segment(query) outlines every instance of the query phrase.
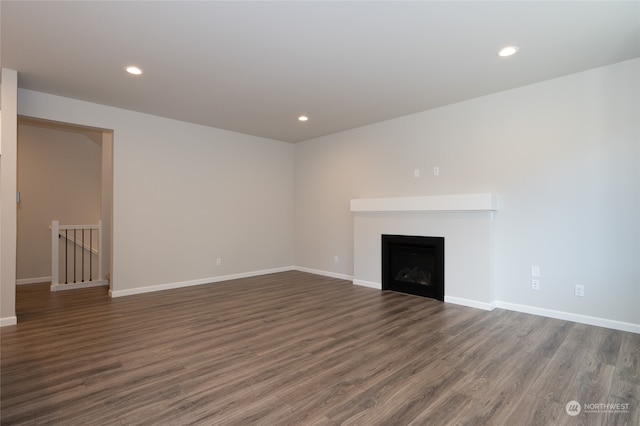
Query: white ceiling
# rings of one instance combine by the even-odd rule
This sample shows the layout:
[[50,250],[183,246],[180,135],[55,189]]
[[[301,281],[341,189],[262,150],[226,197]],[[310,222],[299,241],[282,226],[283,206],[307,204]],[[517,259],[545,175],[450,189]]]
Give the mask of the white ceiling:
[[[105,1],[47,2],[1,0],[1,66],[19,71],[19,87],[289,142],[297,142],[640,56],[640,1],[496,2],[473,1],[353,2],[322,1],[268,2]],[[507,44],[518,44],[520,52],[511,58],[499,58],[496,51]],[[145,72],[138,78],[124,73],[124,66],[138,64]],[[311,120],[301,124],[295,117],[306,113]]]

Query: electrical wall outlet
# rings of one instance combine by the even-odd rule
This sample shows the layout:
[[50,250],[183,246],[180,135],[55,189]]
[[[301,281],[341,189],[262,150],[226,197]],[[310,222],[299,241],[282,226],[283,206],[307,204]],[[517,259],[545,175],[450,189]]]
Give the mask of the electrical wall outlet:
[[580,297],[584,297],[584,285],[580,285],[576,284],[575,287],[574,292],[575,296]]
[[333,257],[334,264],[335,263],[339,263],[339,258],[337,255]]
[[534,277],[540,277],[540,266],[536,265],[531,265],[531,276]]
[[217,258],[216,260],[216,264],[217,266],[221,266],[222,262],[222,259],[221,258]]
[[540,290],[540,280],[536,278],[534,278],[531,280],[531,284],[532,290],[536,290],[536,291]]

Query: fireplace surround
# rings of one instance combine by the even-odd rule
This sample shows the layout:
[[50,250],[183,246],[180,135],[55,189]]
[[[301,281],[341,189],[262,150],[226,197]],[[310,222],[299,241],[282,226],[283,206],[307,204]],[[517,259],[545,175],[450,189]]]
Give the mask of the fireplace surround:
[[437,237],[405,235],[383,235],[381,237],[382,245],[381,249],[382,257],[381,261],[382,267],[382,290],[388,290],[422,296],[444,301],[444,237]]
[[476,193],[472,194],[442,195],[389,198],[364,198],[351,200],[350,209],[353,214],[353,264],[353,284],[382,290],[381,235],[395,235],[440,236],[446,239],[445,288],[444,301],[487,310],[493,309],[495,297],[493,286],[494,219],[497,215],[497,195],[490,193]]

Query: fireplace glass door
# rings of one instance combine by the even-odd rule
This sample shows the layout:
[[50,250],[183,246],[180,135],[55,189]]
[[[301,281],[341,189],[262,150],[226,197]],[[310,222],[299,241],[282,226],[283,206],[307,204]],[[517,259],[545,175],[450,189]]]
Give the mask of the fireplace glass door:
[[444,297],[444,237],[436,237],[390,235],[382,235],[382,289],[395,291],[428,297],[443,301]]

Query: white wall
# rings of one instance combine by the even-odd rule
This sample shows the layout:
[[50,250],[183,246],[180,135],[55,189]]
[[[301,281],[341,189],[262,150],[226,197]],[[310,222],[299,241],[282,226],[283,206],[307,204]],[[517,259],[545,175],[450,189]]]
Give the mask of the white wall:
[[0,158],[0,307],[0,326],[16,324],[15,302],[16,268],[16,202],[15,195],[17,186],[16,181],[17,159],[17,83],[18,79],[16,71],[2,68],[2,87],[0,105],[2,112],[0,134],[1,153]]
[[[18,105],[21,115],[113,130],[113,226],[112,293],[121,295],[184,284],[203,282],[226,276],[291,267],[293,263],[293,163],[294,147],[290,144],[206,127],[20,89]],[[222,265],[216,266],[216,258],[222,258]]]
[[65,225],[86,225],[97,224],[101,217],[101,147],[82,133],[66,131],[25,124],[18,124],[18,190],[21,194],[21,201],[18,206],[17,271],[17,279],[32,282],[48,281],[51,274],[51,232],[49,228],[53,219]]
[[[495,298],[510,307],[525,306],[640,325],[640,97],[640,60],[636,59],[344,132],[296,144],[296,265],[335,274],[353,275],[353,218],[348,208],[351,198],[494,192],[500,196],[495,223]],[[531,291],[530,267],[533,263],[541,266],[541,291]],[[585,298],[573,296],[574,284],[585,285]],[[433,177],[432,168],[439,165],[441,175]],[[414,169],[421,170],[421,177],[414,178]],[[341,262],[332,262],[337,254]]]
[[101,250],[103,254],[102,261],[102,270],[104,275],[111,274],[111,260],[112,252],[111,248],[113,197],[113,133],[104,130],[101,134],[101,208],[102,229],[103,235],[101,243]]

